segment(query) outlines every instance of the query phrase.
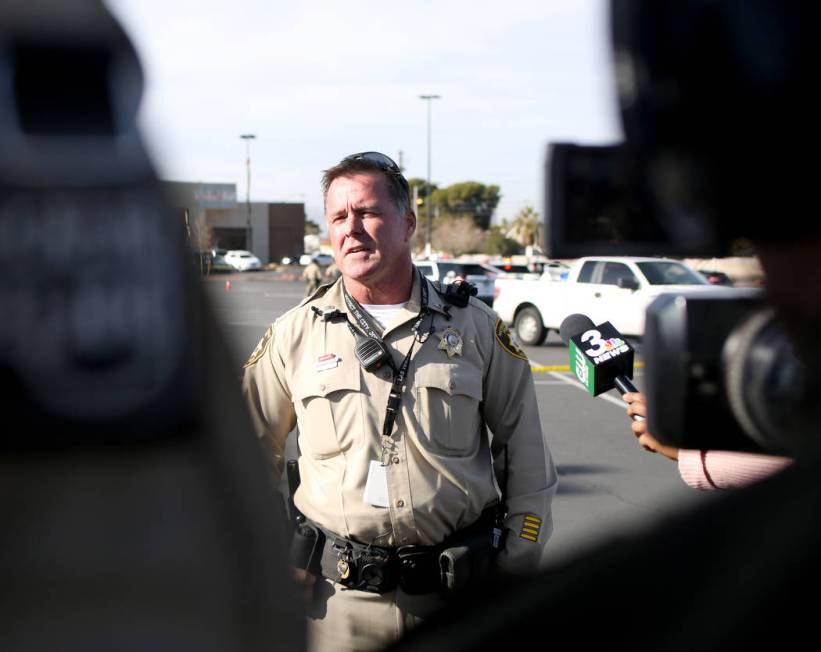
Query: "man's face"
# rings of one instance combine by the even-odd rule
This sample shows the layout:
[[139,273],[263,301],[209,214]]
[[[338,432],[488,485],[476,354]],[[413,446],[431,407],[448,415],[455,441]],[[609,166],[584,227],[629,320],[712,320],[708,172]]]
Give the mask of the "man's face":
[[398,274],[404,275],[410,260],[410,240],[415,228],[415,217],[412,212],[406,215],[400,214],[388,191],[387,181],[380,172],[364,172],[336,178],[329,186],[325,201],[325,213],[335,260],[343,276],[368,286],[391,280]]

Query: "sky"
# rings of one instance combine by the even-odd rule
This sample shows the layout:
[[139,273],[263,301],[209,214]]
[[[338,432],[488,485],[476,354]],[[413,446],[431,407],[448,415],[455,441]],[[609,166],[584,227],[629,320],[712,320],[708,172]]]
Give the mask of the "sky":
[[[622,139],[612,83],[608,31],[608,3],[604,0],[411,1],[399,4],[356,0],[313,0],[309,3],[261,0],[105,0],[136,46],[146,80],[138,121],[161,178],[176,181],[235,183],[240,201],[246,198],[246,152],[250,150],[250,201],[305,203],[307,218],[323,224],[320,173],[348,154],[368,150],[382,151],[403,164],[407,177],[427,178],[429,107],[431,120],[431,181],[441,187],[467,180],[500,185],[502,197],[493,222],[512,218],[526,205],[543,212],[543,178],[547,145],[553,141],[603,145]],[[429,102],[418,98],[425,93],[442,96]],[[240,134],[255,134],[255,140],[243,141]]]

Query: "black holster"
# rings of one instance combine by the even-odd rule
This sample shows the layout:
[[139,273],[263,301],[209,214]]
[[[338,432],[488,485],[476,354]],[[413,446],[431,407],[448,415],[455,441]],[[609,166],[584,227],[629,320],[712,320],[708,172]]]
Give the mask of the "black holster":
[[324,543],[325,536],[319,528],[307,522],[298,522],[294,530],[289,553],[290,564],[296,568],[305,569],[312,572],[318,573],[320,560]]

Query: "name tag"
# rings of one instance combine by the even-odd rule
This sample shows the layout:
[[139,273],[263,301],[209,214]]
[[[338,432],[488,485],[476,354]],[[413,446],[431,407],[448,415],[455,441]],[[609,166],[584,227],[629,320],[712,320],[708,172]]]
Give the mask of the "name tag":
[[342,360],[335,354],[327,354],[319,357],[315,365],[315,370],[320,371],[332,369],[336,368]]
[[363,498],[365,503],[378,507],[389,507],[386,467],[382,466],[380,462],[371,460]]

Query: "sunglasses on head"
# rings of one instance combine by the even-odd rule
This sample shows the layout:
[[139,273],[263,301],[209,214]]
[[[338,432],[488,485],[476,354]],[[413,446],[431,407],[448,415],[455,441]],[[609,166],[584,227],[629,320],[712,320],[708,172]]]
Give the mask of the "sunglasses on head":
[[388,156],[379,152],[373,151],[368,151],[347,156],[341,161],[344,162],[363,160],[374,163],[384,170],[392,173],[401,175],[401,171],[398,165]]

